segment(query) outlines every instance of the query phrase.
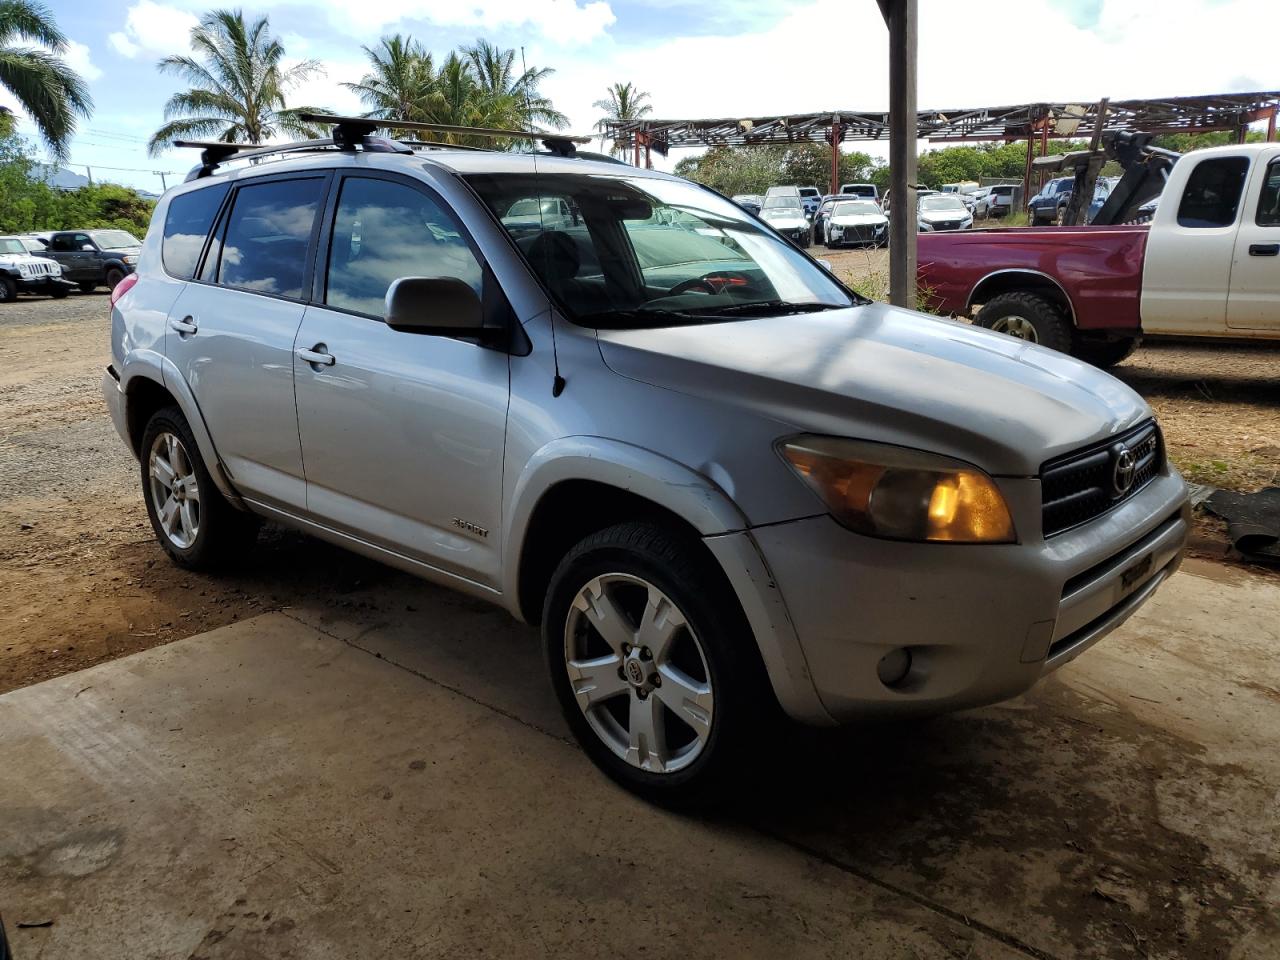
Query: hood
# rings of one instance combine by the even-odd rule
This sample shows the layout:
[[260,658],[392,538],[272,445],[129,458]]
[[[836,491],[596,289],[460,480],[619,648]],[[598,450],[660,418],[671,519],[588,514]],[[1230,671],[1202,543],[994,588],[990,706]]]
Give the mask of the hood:
[[16,268],[24,264],[30,265],[36,263],[57,265],[57,261],[46,257],[39,257],[29,254],[0,254],[0,265]]
[[830,221],[833,225],[848,226],[882,225],[887,223],[887,218],[882,214],[847,214],[838,216],[831,216]]
[[762,214],[762,218],[774,228],[790,229],[808,225],[808,220],[801,214],[768,215]]
[[802,431],[901,444],[951,456],[976,464],[998,476],[1034,476],[1044,461],[1121,432],[1152,415],[1146,403],[1127,386],[1097,368],[1037,345],[954,321],[938,319],[878,303],[844,310],[672,328],[597,332],[605,364],[620,375],[709,400],[748,409],[779,423],[779,435]]

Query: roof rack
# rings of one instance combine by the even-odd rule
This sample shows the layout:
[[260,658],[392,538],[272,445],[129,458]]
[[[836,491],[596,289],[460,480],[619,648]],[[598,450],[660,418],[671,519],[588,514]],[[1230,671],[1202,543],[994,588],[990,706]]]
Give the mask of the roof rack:
[[[577,144],[590,144],[592,137],[567,135],[542,131],[516,130],[463,126],[399,120],[374,120],[370,118],[357,118],[315,113],[300,113],[298,118],[306,122],[335,124],[335,130],[348,126],[368,127],[370,132],[379,128],[397,130],[406,130],[449,135],[453,134],[484,138],[528,140],[540,141],[552,154],[567,157],[575,156]],[[440,146],[455,146],[444,144]]]
[[353,151],[358,148],[366,152],[413,153],[410,148],[387,138],[373,136],[380,125],[375,121],[364,118],[325,118],[341,120],[335,124],[331,137],[273,145],[239,144],[220,141],[199,141],[173,140],[174,147],[201,149],[201,162],[188,173],[186,181],[204,178],[213,174],[219,165],[230,159],[251,159],[273,155],[323,149],[333,147],[345,151]]

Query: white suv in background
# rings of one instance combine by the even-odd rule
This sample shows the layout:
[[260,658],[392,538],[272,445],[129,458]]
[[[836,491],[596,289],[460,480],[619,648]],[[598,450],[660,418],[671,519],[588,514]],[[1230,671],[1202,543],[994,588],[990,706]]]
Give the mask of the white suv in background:
[[[314,146],[236,170],[210,169],[160,199],[135,275],[115,289],[105,396],[119,434],[139,461],[143,496],[159,543],[178,565],[202,569],[250,548],[257,518],[270,518],[491,602],[541,629],[550,679],[573,731],[594,762],[627,787],[664,802],[700,800],[732,783],[731,772],[768,777],[770,754],[760,739],[778,710],[810,725],[959,709],[1012,697],[1085,650],[1135,611],[1178,566],[1187,530],[1185,485],[1169,464],[1148,404],[1111,376],[1062,354],[962,324],[862,300],[791,243],[718,194],[672,176],[599,160],[456,150],[376,152]],[[539,226],[529,216],[549,203],[558,214]]]

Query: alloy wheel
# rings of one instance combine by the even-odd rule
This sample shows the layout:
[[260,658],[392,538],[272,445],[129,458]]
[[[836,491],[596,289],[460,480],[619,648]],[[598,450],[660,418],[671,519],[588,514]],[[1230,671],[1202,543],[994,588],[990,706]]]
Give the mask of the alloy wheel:
[[564,633],[564,658],[572,692],[591,729],[612,752],[632,766],[651,773],[671,773],[692,764],[705,748],[712,729],[715,707],[711,673],[700,641],[676,604],[654,584],[631,574],[613,573],[595,577],[580,589],[570,606]]
[[1035,327],[1028,319],[1017,315],[1010,315],[997,319],[992,325],[990,329],[996,332],[1004,333],[1011,336],[1034,343],[1039,343],[1039,337]]
[[148,469],[150,493],[158,522],[165,535],[176,548],[187,550],[194,544],[199,533],[201,518],[201,495],[192,459],[181,439],[171,432],[163,431],[156,435],[149,452]]

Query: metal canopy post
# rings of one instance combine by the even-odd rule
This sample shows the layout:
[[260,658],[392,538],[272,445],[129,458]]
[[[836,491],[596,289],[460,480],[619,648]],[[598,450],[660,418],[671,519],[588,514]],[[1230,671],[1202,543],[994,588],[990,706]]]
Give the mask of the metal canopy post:
[[889,235],[890,272],[890,303],[910,310],[916,307],[917,265],[916,182],[917,178],[917,78],[918,0],[877,0],[889,31],[890,105],[888,120],[890,143],[889,153],[891,208]]

